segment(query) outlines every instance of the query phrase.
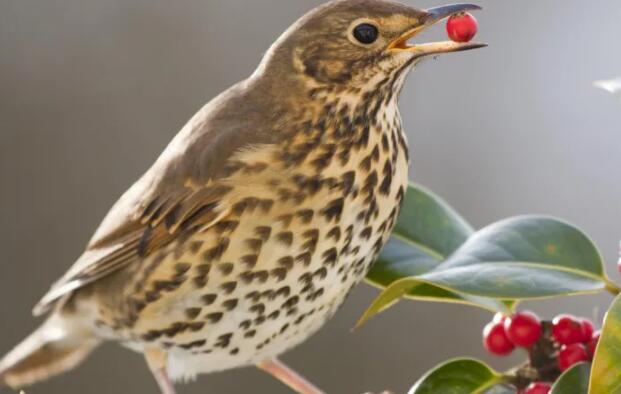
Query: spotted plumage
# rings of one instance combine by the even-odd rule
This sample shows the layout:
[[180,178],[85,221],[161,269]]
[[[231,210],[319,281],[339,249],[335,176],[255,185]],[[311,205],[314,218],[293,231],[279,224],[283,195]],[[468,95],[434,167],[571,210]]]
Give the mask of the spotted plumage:
[[[196,374],[255,364],[276,375],[300,392],[319,392],[293,375],[285,379],[275,357],[308,338],[330,318],[364,276],[390,235],[405,193],[409,155],[396,102],[408,72],[424,55],[474,48],[476,44],[439,43],[408,47],[406,41],[420,30],[454,13],[477,7],[466,5],[450,6],[424,11],[381,0],[334,0],[300,19],[272,46],[253,75],[216,97],[192,118],[143,177],[123,195],[104,220],[81,257],[34,309],[37,314],[53,310],[47,323],[0,363],[0,380],[18,387],[73,367],[103,340],[114,340],[145,354],[163,392],[173,393],[168,378],[188,378]],[[356,31],[361,24],[367,29],[363,35]],[[49,331],[62,334],[50,340]]]

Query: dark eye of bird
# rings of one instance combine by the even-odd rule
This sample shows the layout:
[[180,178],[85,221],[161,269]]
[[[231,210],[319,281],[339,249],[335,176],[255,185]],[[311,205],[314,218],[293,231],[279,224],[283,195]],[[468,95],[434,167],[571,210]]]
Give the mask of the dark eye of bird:
[[363,44],[370,44],[376,41],[379,35],[379,32],[376,26],[368,23],[362,23],[354,28],[353,35],[356,39],[358,41]]

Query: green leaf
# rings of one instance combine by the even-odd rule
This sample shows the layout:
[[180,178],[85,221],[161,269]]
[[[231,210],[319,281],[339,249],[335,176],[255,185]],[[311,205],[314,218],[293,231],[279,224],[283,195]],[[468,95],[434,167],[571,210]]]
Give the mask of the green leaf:
[[398,220],[393,233],[395,237],[408,241],[433,257],[442,261],[464,243],[474,231],[470,225],[452,208],[442,199],[430,191],[418,185],[410,184],[406,193]]
[[493,224],[475,233],[444,262],[433,271],[416,277],[416,281],[423,281],[451,291],[456,291],[478,296],[497,298],[508,300],[518,300],[598,292],[605,289],[608,284],[604,271],[602,258],[596,246],[585,234],[575,227],[560,220],[548,217],[528,215],[511,218]]
[[415,293],[429,285],[437,292],[442,289],[450,294],[459,294],[459,301],[468,302],[468,295],[478,297],[475,301],[484,306],[490,306],[489,299],[518,300],[591,293],[602,291],[612,285],[604,273],[602,258],[593,242],[577,228],[557,219],[539,216],[520,216],[495,223],[473,234],[445,261],[439,264],[432,270],[395,281],[380,294],[364,314],[360,323],[394,303],[401,295]]
[[518,300],[597,292],[605,289],[607,285],[602,259],[597,248],[589,238],[576,228],[562,221],[548,217],[538,216],[519,216],[493,224],[479,231],[473,235],[443,263],[430,272],[415,277],[416,283],[421,282],[429,283],[450,291],[455,291],[478,296],[505,299]]
[[621,296],[616,297],[606,315],[599,343],[597,347],[593,363],[589,390],[589,394],[612,394],[621,393]]
[[[473,231],[469,224],[438,196],[418,185],[410,184],[407,191],[399,217],[391,238],[366,278],[369,283],[380,288],[385,288],[400,279],[422,274],[433,270],[461,245],[466,241]],[[408,298],[469,304],[496,311],[500,307],[497,301],[459,294],[427,283],[420,283],[419,286],[402,291],[397,297],[404,296]]]
[[557,379],[552,388],[550,394],[587,394],[588,392],[589,379],[591,364],[589,363],[579,363],[567,370]]
[[409,390],[408,394],[435,394],[439,393],[448,394],[469,394],[482,393],[493,386],[504,383],[501,375],[482,362],[474,359],[463,358],[449,361],[437,367],[426,374]]
[[514,262],[492,263],[488,262],[435,271],[412,278],[405,279],[404,281],[411,281],[412,286],[422,281],[449,290],[484,297],[517,300],[543,298],[561,295],[569,295],[593,293],[606,289],[606,283],[602,278],[580,271],[548,266],[541,264]]
[[442,265],[441,269],[445,269],[481,263],[520,262],[526,262],[581,271],[604,278],[603,260],[595,244],[579,229],[563,221],[551,217],[528,215],[510,218],[493,224],[477,232],[472,236]]

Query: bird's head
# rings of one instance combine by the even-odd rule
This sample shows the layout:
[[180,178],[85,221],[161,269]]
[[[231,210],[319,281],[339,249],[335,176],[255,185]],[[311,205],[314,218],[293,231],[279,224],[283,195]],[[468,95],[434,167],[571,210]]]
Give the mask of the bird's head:
[[315,85],[339,85],[362,90],[367,84],[403,74],[418,60],[426,56],[478,48],[486,45],[479,43],[457,43],[449,41],[428,43],[409,43],[422,31],[451,15],[466,11],[480,9],[477,5],[461,4],[445,6],[424,10],[412,8],[395,2],[384,0],[337,0],[328,3],[308,13],[288,29],[269,51],[260,69],[272,68],[272,74],[289,73],[292,66],[296,75]]

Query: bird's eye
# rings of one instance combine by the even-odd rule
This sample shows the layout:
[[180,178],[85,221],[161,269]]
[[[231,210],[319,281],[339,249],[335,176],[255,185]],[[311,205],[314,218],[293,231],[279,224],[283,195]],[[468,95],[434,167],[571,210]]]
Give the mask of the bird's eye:
[[369,23],[363,23],[356,26],[353,30],[353,35],[355,39],[359,42],[363,44],[371,44],[376,41],[379,35],[379,32],[377,27]]

